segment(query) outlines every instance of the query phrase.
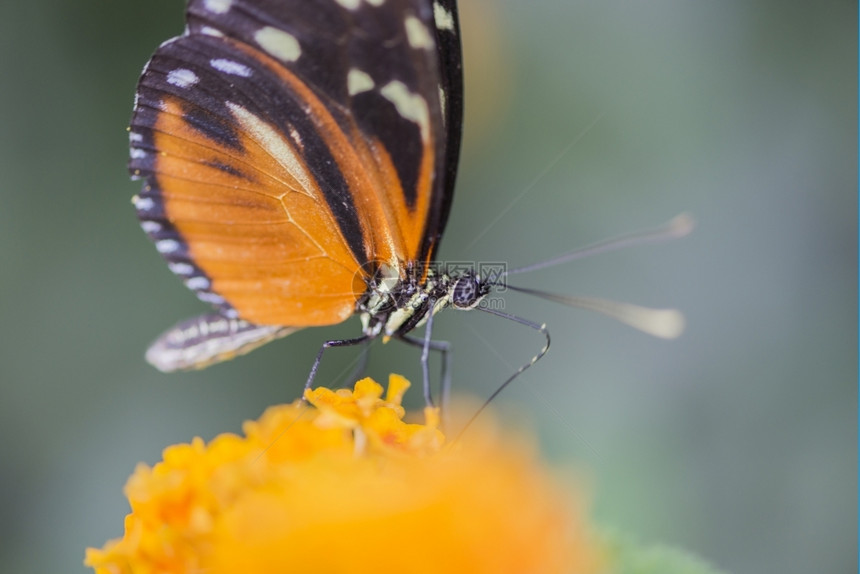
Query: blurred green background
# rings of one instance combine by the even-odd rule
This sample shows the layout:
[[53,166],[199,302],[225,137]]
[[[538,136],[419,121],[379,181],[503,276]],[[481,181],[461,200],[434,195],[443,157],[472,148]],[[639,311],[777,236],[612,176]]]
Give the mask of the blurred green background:
[[[656,340],[598,316],[509,293],[506,310],[550,325],[554,344],[547,358],[517,381],[498,404],[535,424],[548,457],[586,477],[596,521],[626,530],[646,542],[664,542],[690,549],[730,572],[849,572],[857,570],[857,3],[850,1],[473,0],[463,7],[467,87],[466,140],[457,194],[441,257],[530,263],[606,237],[664,222],[684,210],[695,215],[699,228],[686,240],[614,253],[517,278],[520,285],[683,309],[690,327],[677,342]],[[129,199],[140,187],[126,179],[127,132],[136,77],[158,43],[183,31],[181,0],[0,2],[0,437],[0,570],[11,572],[82,572],[83,549],[120,535],[127,507],[121,488],[137,461],[156,462],[165,445],[239,429],[242,421],[297,395],[321,340],[358,334],[358,323],[305,331],[239,359],[203,372],[164,376],[143,362],[149,341],[174,322],[205,309],[171,274],[138,227]],[[449,312],[436,321],[437,334],[455,342],[455,388],[483,398],[542,345],[536,334],[488,315]],[[419,380],[418,352],[395,344],[375,347],[369,372],[383,380],[391,370]],[[356,354],[345,349],[328,354],[318,382],[332,384]]]

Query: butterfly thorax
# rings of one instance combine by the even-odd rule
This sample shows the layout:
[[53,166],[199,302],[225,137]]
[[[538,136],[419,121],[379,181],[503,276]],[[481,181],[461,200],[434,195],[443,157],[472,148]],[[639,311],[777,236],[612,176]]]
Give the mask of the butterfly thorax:
[[455,273],[441,272],[430,269],[420,272],[410,267],[403,276],[393,267],[382,264],[372,278],[367,281],[368,289],[357,303],[356,310],[360,315],[364,333],[372,338],[382,334],[386,338],[407,333],[426,322],[430,316],[450,306],[462,310],[474,309],[490,292],[491,286],[481,280],[474,270],[459,271]]

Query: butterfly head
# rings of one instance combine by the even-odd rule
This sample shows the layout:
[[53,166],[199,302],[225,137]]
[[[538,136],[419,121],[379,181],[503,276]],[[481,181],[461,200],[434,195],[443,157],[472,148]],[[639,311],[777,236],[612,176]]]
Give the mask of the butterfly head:
[[464,310],[468,310],[476,308],[481,302],[492,290],[492,284],[485,281],[479,276],[473,268],[464,272],[460,275],[451,279],[448,285],[447,295],[452,306],[457,309]]

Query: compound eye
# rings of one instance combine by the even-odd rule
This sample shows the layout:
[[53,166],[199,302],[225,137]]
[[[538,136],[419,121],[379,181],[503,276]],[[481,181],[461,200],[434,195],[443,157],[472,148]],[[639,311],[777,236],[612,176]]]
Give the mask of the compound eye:
[[479,297],[477,282],[473,277],[464,277],[457,280],[453,288],[451,297],[453,306],[460,308],[469,308],[475,305]]

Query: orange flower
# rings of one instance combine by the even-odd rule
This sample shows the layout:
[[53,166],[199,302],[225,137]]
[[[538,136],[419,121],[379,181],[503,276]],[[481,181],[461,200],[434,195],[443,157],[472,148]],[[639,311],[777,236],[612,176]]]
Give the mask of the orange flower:
[[409,382],[392,374],[385,399],[382,387],[368,378],[358,382],[353,391],[318,388],[305,394],[312,407],[300,402],[268,408],[259,421],[244,424],[245,438],[224,434],[205,445],[201,439],[165,449],[164,460],[152,468],[140,464],[125,488],[133,511],[126,517],[124,538],[109,542],[102,550],[88,549],[85,563],[99,574],[196,572],[219,573],[253,572],[385,573],[469,572],[474,574],[596,572],[600,554],[578,512],[523,441],[505,435],[490,424],[473,426],[462,440],[445,448],[435,409],[425,410],[426,424],[405,424],[401,400]]

